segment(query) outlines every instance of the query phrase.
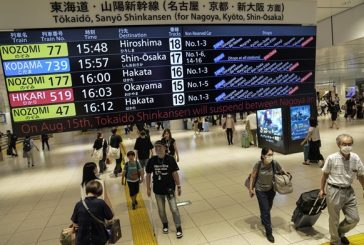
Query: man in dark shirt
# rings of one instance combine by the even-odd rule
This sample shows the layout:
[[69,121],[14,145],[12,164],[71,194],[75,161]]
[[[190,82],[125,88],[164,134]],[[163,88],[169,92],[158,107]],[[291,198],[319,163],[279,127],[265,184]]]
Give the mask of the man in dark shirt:
[[145,131],[143,129],[141,132],[140,130],[140,135],[136,140],[134,147],[134,148],[136,151],[136,160],[138,160],[144,170],[148,160],[153,153],[152,150],[154,148],[152,143],[151,142],[149,137],[147,136]]
[[177,192],[179,197],[181,194],[181,189],[179,177],[178,172],[179,168],[175,160],[172,156],[166,155],[166,145],[160,140],[155,143],[155,149],[157,156],[153,156],[148,162],[146,169],[147,175],[146,174],[147,188],[147,195],[151,197],[151,176],[153,173],[153,190],[157,203],[158,210],[160,218],[163,224],[163,233],[166,234],[168,233],[168,220],[166,215],[165,204],[165,199],[167,199],[172,213],[174,222],[176,227],[176,234],[177,238],[182,238],[183,234],[182,232],[180,216],[177,205],[175,195],[175,189],[177,185]]
[[[117,130],[118,129],[114,128],[111,131],[112,135],[110,136],[109,145],[109,146],[113,148],[118,148],[120,151],[122,140],[122,139],[120,135],[116,134]],[[114,170],[114,174],[116,178],[121,171],[122,173],[122,168],[121,164],[123,156],[120,152],[120,158],[116,159],[116,164]]]

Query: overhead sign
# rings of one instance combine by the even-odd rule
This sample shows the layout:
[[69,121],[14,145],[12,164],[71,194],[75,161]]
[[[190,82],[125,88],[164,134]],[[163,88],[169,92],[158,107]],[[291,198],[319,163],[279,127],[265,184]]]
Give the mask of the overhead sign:
[[269,0],[233,1],[223,0],[219,1],[203,0],[155,0],[133,1],[113,1],[109,0],[101,1],[97,0],[81,1],[34,0],[2,0],[0,11],[0,29],[6,30],[13,29],[62,27],[106,26],[115,25],[142,25],[165,24],[278,24],[300,24],[309,25],[316,24],[316,0]]
[[0,51],[14,130],[20,135],[78,130],[141,122],[166,120],[228,113],[277,107],[310,104],[315,100],[314,84],[316,28],[300,26],[194,25],[186,26],[123,27],[30,30],[0,33]]

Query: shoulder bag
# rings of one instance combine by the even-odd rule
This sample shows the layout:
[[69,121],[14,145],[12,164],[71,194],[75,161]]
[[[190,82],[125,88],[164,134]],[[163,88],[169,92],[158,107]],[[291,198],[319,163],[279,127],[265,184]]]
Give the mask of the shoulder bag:
[[292,180],[292,176],[291,174],[287,172],[287,173],[282,172],[278,173],[275,170],[275,166],[276,164],[273,160],[272,164],[273,172],[273,184],[275,191],[276,191],[281,194],[288,194],[293,192],[293,186],[291,180]]
[[[249,191],[250,188],[250,184],[251,174],[249,174],[249,175],[246,179],[244,184]],[[259,174],[260,169],[259,169],[261,165],[260,163],[259,165],[256,176],[253,186],[254,188],[255,186],[255,185],[257,181]]]
[[122,236],[121,229],[120,220],[118,219],[114,219],[109,222],[106,222],[101,220],[94,215],[89,209],[83,198],[82,201],[83,205],[92,218],[98,222],[104,225],[107,232],[109,236],[109,243],[112,244],[116,243]]
[[[119,159],[120,157],[120,148],[115,148],[111,146],[109,146],[108,154],[108,158],[109,157],[113,159]],[[110,143],[111,138],[110,136],[109,143]]]
[[103,159],[104,145],[105,140],[103,138],[102,143],[102,147],[99,149],[94,151],[93,155],[93,159],[96,159],[94,160],[99,161]]

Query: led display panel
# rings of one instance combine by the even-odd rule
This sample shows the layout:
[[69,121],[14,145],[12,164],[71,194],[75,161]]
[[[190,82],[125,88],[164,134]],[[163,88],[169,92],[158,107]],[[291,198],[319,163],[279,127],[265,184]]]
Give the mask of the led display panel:
[[58,29],[20,30],[9,32],[0,32],[0,52],[9,101],[13,131],[19,135],[81,130],[142,122],[159,121],[229,113],[267,108],[314,103],[314,79],[316,44],[316,26],[236,25],[182,25],[180,26],[140,26]]

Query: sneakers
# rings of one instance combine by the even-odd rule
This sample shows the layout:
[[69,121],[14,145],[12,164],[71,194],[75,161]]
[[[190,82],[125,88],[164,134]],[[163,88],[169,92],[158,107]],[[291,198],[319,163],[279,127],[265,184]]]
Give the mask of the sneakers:
[[180,227],[176,228],[176,235],[177,239],[179,239],[183,237],[182,229],[183,228]]
[[169,232],[168,227],[168,223],[163,223],[163,234],[168,234],[168,230]]
[[267,240],[271,242],[272,243],[276,242],[275,241],[275,240],[272,234],[268,234],[270,235],[267,235]]
[[350,244],[349,240],[344,236],[343,235],[340,239],[342,244],[346,245]]

